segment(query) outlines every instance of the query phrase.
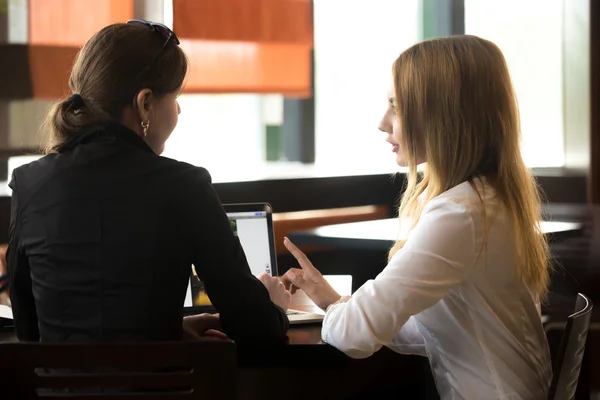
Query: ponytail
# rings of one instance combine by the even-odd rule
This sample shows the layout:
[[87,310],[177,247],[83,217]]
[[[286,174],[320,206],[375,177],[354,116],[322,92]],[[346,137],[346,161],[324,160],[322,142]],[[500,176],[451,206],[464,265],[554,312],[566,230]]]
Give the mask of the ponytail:
[[88,104],[84,100],[79,94],[74,94],[67,99],[55,103],[48,114],[44,125],[49,136],[44,149],[45,154],[57,152],[63,144],[81,132],[82,128],[107,119],[105,115],[96,111]]

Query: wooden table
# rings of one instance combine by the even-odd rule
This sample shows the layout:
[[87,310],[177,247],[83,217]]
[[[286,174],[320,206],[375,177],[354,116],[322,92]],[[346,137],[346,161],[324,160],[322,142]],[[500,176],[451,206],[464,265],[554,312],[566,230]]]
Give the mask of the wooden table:
[[[307,230],[291,232],[288,237],[296,244],[356,249],[387,251],[399,238],[399,220],[395,218],[330,225]],[[553,241],[560,241],[580,234],[584,224],[579,222],[557,221],[541,221],[542,231]]]
[[241,390],[239,399],[364,399],[401,398],[438,399],[427,358],[423,357],[400,355],[386,348],[365,359],[351,359],[333,347],[321,342],[321,325],[293,326],[288,333],[290,344],[273,355],[263,353],[260,363],[256,364],[260,353],[240,365],[239,383]]
[[[239,400],[262,399],[325,399],[329,400],[346,399],[413,398],[438,398],[433,385],[433,380],[427,359],[423,357],[400,355],[386,348],[365,359],[351,359],[336,349],[321,342],[321,324],[293,325],[288,332],[289,345],[273,349],[254,348],[239,357],[239,372],[238,376]],[[0,344],[17,341],[13,331],[0,331]],[[314,306],[304,304],[293,307],[307,311],[314,311]]]

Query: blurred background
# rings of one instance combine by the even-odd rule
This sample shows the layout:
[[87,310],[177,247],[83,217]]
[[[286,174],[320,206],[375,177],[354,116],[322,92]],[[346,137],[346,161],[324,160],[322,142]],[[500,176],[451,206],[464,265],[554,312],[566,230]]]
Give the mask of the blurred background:
[[368,0],[57,0],[0,0],[0,153],[1,159],[0,177],[6,177],[9,168],[30,159],[6,161],[11,157],[35,153],[41,141],[39,127],[52,101],[70,94],[67,84],[68,69],[78,48],[95,32],[108,24],[136,17],[161,22],[174,29],[191,61],[191,71],[180,101],[183,112],[163,155],[208,168],[216,183],[274,178],[307,177],[390,173],[398,170],[377,127],[385,108],[392,62],[405,49],[422,39],[468,32],[496,42],[507,58],[521,109],[524,157],[529,167],[588,169],[590,161],[590,0]]

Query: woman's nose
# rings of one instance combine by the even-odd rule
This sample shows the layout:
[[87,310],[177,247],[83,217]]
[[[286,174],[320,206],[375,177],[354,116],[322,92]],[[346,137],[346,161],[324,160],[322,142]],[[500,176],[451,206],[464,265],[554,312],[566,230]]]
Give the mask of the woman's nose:
[[391,134],[392,132],[392,127],[388,120],[387,116],[384,116],[381,120],[379,124],[378,129],[383,132]]

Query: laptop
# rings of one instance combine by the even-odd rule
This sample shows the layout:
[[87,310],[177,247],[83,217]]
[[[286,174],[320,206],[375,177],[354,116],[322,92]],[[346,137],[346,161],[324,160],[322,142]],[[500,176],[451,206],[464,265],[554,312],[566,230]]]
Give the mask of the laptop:
[[[257,277],[266,272],[272,276],[277,276],[277,262],[273,230],[272,209],[269,203],[247,203],[243,204],[224,204],[223,206],[230,222],[232,229],[239,239],[247,259],[252,274]],[[184,304],[184,314],[189,315],[204,312],[215,312],[203,286],[192,266],[192,270]],[[296,324],[321,323],[325,315],[321,314],[289,309],[287,313],[290,324]]]

